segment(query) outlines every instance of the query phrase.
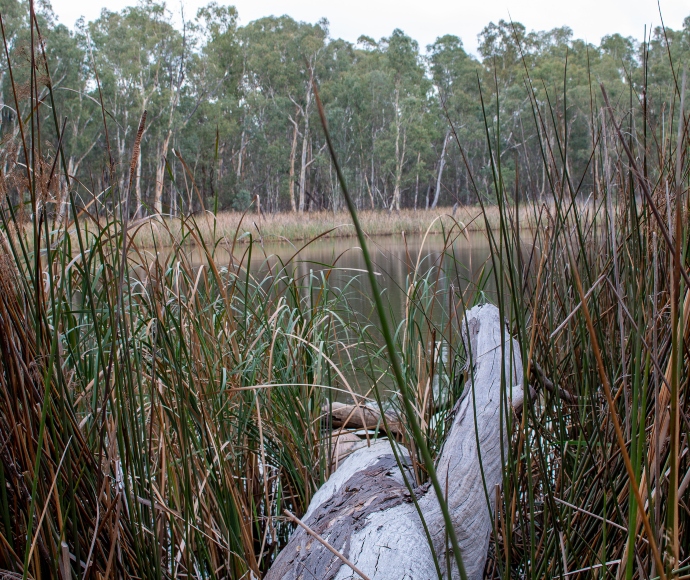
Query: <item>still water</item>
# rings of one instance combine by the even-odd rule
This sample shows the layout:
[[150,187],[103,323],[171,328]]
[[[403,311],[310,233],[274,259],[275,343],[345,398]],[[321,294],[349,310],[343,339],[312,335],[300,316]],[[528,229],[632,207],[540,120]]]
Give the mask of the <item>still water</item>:
[[[455,238],[452,244],[445,242],[442,236],[415,237],[390,236],[371,238],[367,244],[374,263],[379,288],[383,293],[391,315],[398,321],[404,314],[406,293],[412,276],[416,272],[417,279],[426,277],[435,284],[439,300],[443,291],[472,291],[489,269],[489,245],[484,233],[473,233],[466,238],[462,236]],[[307,245],[265,244],[252,248],[252,270],[258,274],[266,274],[269,268],[275,275],[281,271],[281,265],[287,264],[287,269],[306,287],[310,281],[318,287],[323,276],[328,276],[329,288],[346,292],[349,305],[362,316],[371,317],[372,299],[363,253],[356,238],[335,238],[320,240]]]
[[[446,241],[441,235],[427,236],[381,236],[368,239],[368,247],[374,263],[379,289],[382,293],[389,317],[397,324],[404,316],[406,296],[411,280],[427,279],[433,287],[436,299],[442,303],[447,301],[449,292],[457,298],[460,290],[470,302],[479,287],[493,302],[494,279],[489,273],[491,264],[489,243],[484,232],[472,232],[465,236],[460,235]],[[234,262],[251,263],[250,270],[256,281],[266,286],[279,278],[293,278],[304,292],[318,290],[326,278],[331,292],[341,293],[351,311],[378,326],[378,318],[373,308],[372,292],[362,251],[356,238],[324,238],[312,242],[280,243],[255,241],[251,244],[237,244],[234,249]],[[218,265],[231,263],[229,253],[223,246],[217,246],[215,258]],[[191,252],[192,261],[200,265],[206,261],[202,251],[196,249]]]
[[[390,236],[371,238],[368,245],[389,319],[397,329],[405,316],[407,294],[411,280],[426,282],[429,291],[425,296],[436,303],[431,309],[427,303],[423,314],[428,317],[421,325],[425,343],[431,328],[438,327],[446,323],[453,304],[457,308],[460,292],[464,293],[464,299],[472,303],[479,288],[494,302],[489,243],[484,233],[471,233],[467,237],[459,236],[449,241],[440,236],[415,237]],[[352,328],[367,329],[366,336],[354,340],[372,340],[383,346],[378,315],[374,307],[372,294],[362,251],[356,238],[320,239],[310,243],[266,243],[238,244],[234,250],[234,262],[251,263],[250,272],[256,282],[267,287],[280,279],[295,279],[303,300],[314,299],[326,280],[331,298],[338,297],[339,313],[355,323]],[[363,394],[371,384],[371,379],[345,363],[344,373],[356,384],[355,389]],[[219,265],[230,262],[230,254],[218,247],[215,261]],[[200,252],[192,251],[192,259],[200,264],[205,261]],[[447,359],[443,352],[448,346],[436,341],[442,359]],[[348,358],[355,359],[360,348],[355,344]]]

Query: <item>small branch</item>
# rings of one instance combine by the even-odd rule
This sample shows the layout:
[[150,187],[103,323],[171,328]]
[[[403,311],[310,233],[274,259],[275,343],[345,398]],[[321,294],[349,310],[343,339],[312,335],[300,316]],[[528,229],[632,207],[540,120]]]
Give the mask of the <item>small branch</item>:
[[561,578],[566,578],[573,575],[588,571],[593,570],[607,566],[611,566],[619,564],[622,560],[618,559],[598,564],[584,568],[565,573],[564,575],[554,577],[554,580]]
[[364,580],[370,580],[370,578],[360,570],[344,556],[332,547],[327,541],[322,538],[288,510],[283,510],[283,513],[292,521],[304,529],[307,533],[313,537],[351,569],[356,573]]
[[554,384],[546,375],[543,369],[534,359],[531,366],[531,374],[536,377],[541,385],[552,394],[570,403],[573,403],[577,401],[577,397],[561,388],[556,388]]
[[[559,498],[553,497],[554,501],[569,507],[577,511],[585,514],[591,517],[601,521],[613,527],[615,527],[625,532],[628,532],[628,528],[595,514],[580,507],[574,505]],[[647,541],[646,538],[642,538],[644,542]]]

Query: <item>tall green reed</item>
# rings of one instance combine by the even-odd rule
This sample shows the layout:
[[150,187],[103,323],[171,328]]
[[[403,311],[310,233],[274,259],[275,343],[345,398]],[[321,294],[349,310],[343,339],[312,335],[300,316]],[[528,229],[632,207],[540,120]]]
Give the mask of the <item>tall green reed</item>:
[[[301,514],[331,469],[331,435],[322,426],[324,406],[337,397],[361,398],[350,383],[359,368],[368,367],[376,377],[391,371],[375,332],[354,351],[364,330],[348,302],[349,293],[330,286],[331,269],[316,275],[298,268],[299,253],[281,262],[267,257],[261,239],[238,245],[239,227],[235,235],[211,240],[205,235],[216,216],[209,212],[184,218],[175,232],[160,217],[138,218],[127,204],[128,190],[119,191],[119,171],[104,150],[105,168],[112,185],[105,191],[92,193],[66,175],[59,113],[53,101],[47,60],[33,58],[42,43],[32,44],[31,91],[12,83],[18,114],[17,133],[8,137],[3,149],[3,197],[0,201],[2,248],[0,315],[2,359],[0,382],[0,569],[30,578],[49,577],[260,577],[286,540],[292,525],[281,517],[284,508]],[[424,277],[408,314],[416,329],[398,340],[408,359],[406,373],[421,384],[455,361],[429,345],[431,320],[423,316],[437,283]],[[417,411],[428,422],[432,402],[421,398]],[[138,164],[138,137],[133,137],[130,176]],[[454,344],[457,326],[445,329],[447,344]],[[143,247],[136,241],[143,230],[154,245]],[[440,440],[439,426],[427,436]]]
[[494,86],[495,106],[484,105],[488,143],[493,150],[493,190],[501,215],[500,228],[489,233],[499,303],[522,344],[526,382],[532,386],[509,449],[505,450],[505,476],[501,503],[495,516],[494,545],[487,576],[493,578],[595,577],[640,578],[683,576],[690,549],[687,538],[688,466],[688,306],[688,137],[682,83],[679,79],[670,103],[654,103],[656,108],[668,107],[674,132],[649,115],[645,87],[630,87],[632,108],[612,107],[603,88],[599,97],[592,95],[592,152],[585,175],[571,175],[568,157],[569,110],[566,62],[562,93],[539,99],[526,65],[525,82],[549,186],[546,199],[527,200],[537,226],[519,227],[521,195],[506,190],[501,168],[500,95]]

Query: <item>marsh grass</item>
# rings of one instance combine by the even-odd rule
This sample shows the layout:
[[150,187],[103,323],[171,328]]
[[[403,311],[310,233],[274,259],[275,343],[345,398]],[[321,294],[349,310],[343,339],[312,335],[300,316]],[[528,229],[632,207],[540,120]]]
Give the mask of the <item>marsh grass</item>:
[[505,473],[501,504],[495,515],[493,555],[486,576],[493,578],[687,578],[690,570],[690,465],[688,458],[690,299],[688,292],[688,124],[684,104],[685,74],[676,76],[672,100],[664,105],[671,112],[664,125],[647,115],[644,87],[629,96],[633,109],[612,108],[604,86],[593,86],[594,143],[587,175],[593,189],[582,190],[583,176],[569,174],[567,159],[567,85],[559,96],[563,109],[537,103],[526,67],[526,89],[541,136],[542,163],[548,176],[553,209],[545,212],[539,204],[530,205],[538,226],[526,232],[518,227],[520,208],[503,186],[498,128],[489,119],[498,112],[484,102],[488,142],[493,151],[494,190],[499,201],[501,228],[489,232],[499,302],[522,346],[526,381],[533,386],[522,414],[514,424],[512,443],[504,452]]
[[[236,230],[209,240],[208,215],[184,217],[175,227],[165,220],[135,220],[130,217],[129,188],[109,192],[110,212],[75,203],[79,185],[68,182],[60,148],[50,157],[40,135],[61,143],[57,111],[46,117],[44,105],[54,106],[49,83],[39,88],[38,77],[49,79],[48,69],[36,70],[28,91],[14,89],[19,126],[13,138],[23,154],[8,161],[0,210],[0,347],[2,354],[0,382],[0,574],[28,578],[188,577],[245,578],[262,576],[294,525],[282,516],[283,509],[300,515],[331,470],[330,430],[323,424],[322,407],[337,397],[368,400],[396,409],[401,403],[395,392],[370,388],[391,373],[388,359],[381,350],[379,329],[354,315],[347,288],[330,288],[330,271],[300,273],[295,257],[270,261],[256,235]],[[413,285],[419,292],[405,311],[415,329],[396,338],[404,357],[406,378],[416,386],[419,417],[432,446],[439,446],[443,429],[430,427],[431,408],[448,409],[460,385],[450,380],[460,359],[437,344],[455,345],[458,325],[455,314],[428,319],[424,309],[448,307],[434,296],[440,265],[425,269]],[[60,181],[64,179],[71,199],[68,213],[57,207]],[[371,379],[365,393],[355,392],[350,378],[362,372]],[[139,137],[133,140],[130,184],[137,164]],[[452,222],[444,234],[449,244],[462,233]],[[419,482],[427,478],[419,460],[415,465]],[[140,243],[145,229],[157,231]]]
[[[191,264],[186,237],[164,253],[139,248],[128,235],[104,240],[93,231],[86,236],[78,218],[56,232],[52,251],[41,251],[39,267],[49,282],[36,293],[30,282],[35,262],[23,236],[5,244],[3,255],[3,376],[3,465],[3,513],[3,567],[35,577],[65,575],[66,571],[163,577],[185,574],[238,578],[264,571],[292,528],[281,517],[283,509],[302,514],[315,490],[329,474],[330,448],[322,424],[321,407],[337,397],[363,398],[347,379],[363,368],[375,383],[389,372],[375,327],[359,323],[347,304],[348,292],[329,290],[328,273],[299,277],[288,259],[257,280],[250,265],[267,259],[258,243],[238,246],[230,261],[220,264],[190,220],[187,234],[206,254],[201,266]],[[430,396],[431,381],[442,366],[448,378],[456,359],[444,357],[429,341],[455,343],[453,321],[447,318],[431,337],[424,309],[434,300],[432,272],[417,284],[420,297],[407,310],[419,334],[398,339],[409,351],[408,378],[418,383],[419,403],[427,426],[430,412],[455,386],[447,380]],[[383,393],[381,403],[395,408],[398,403],[393,393]],[[36,550],[22,546],[27,533],[36,540]],[[439,444],[441,435],[427,427],[429,438]],[[30,514],[46,514],[29,529]],[[115,219],[109,226],[123,230]],[[122,261],[123,244],[130,244]]]
[[[346,289],[329,285],[330,272],[299,274],[294,258],[268,262],[260,240],[268,235],[296,240],[317,233],[288,224],[240,228],[238,216],[219,216],[214,236],[209,214],[171,220],[130,220],[127,189],[110,191],[113,211],[92,211],[73,202],[79,184],[69,184],[70,213],[55,210],[56,186],[65,177],[58,120],[46,71],[35,68],[29,91],[13,87],[20,124],[14,142],[21,152],[2,177],[0,273],[0,574],[36,578],[182,577],[259,578],[286,540],[293,525],[282,517],[283,509],[299,515],[330,471],[330,434],[321,411],[337,394],[397,409],[405,428],[403,443],[412,449],[416,484],[433,478],[432,460],[443,440],[445,414],[463,388],[465,358],[459,339],[464,308],[483,298],[484,283],[492,276],[499,306],[521,345],[528,390],[523,412],[516,416],[505,400],[501,417],[511,437],[504,450],[504,483],[497,502],[487,578],[681,578],[690,575],[690,489],[688,369],[690,302],[688,291],[688,138],[681,78],[669,106],[672,131],[648,118],[643,103],[625,116],[598,97],[591,163],[591,191],[581,190],[584,180],[567,172],[567,106],[560,111],[536,101],[528,78],[527,89],[541,140],[542,164],[550,182],[548,202],[523,203],[505,190],[493,109],[484,103],[494,182],[492,192],[476,191],[477,199],[497,199],[497,205],[479,210],[493,254],[476,285],[453,279],[461,269],[409,259],[405,313],[400,319],[383,295],[372,293],[382,324],[357,318]],[[442,258],[454,261],[453,246],[471,220],[458,215],[437,221],[447,246]],[[371,380],[368,390],[355,392],[350,378],[363,371]],[[189,255],[192,246],[203,254],[201,265]],[[133,141],[132,168],[138,154]]]
[[[263,573],[292,528],[281,516],[283,508],[301,514],[330,469],[328,432],[322,429],[322,406],[337,397],[361,398],[348,379],[363,367],[374,382],[390,372],[374,327],[358,322],[348,304],[348,291],[329,289],[329,271],[300,277],[289,259],[257,279],[250,265],[268,259],[257,242],[240,246],[221,264],[190,219],[186,237],[165,251],[141,249],[127,233],[114,237],[92,223],[88,236],[79,218],[51,227],[52,239],[39,244],[38,265],[23,234],[3,245],[3,292],[0,319],[3,332],[2,447],[3,568],[33,577],[107,574],[158,577],[186,575],[240,578]],[[429,402],[429,382],[437,366],[452,366],[435,348],[433,360],[423,356],[431,339],[423,311],[410,306],[409,315],[418,321],[418,343],[406,372],[419,383],[422,414],[452,389],[447,379]],[[189,238],[206,253],[201,265],[190,263]],[[428,278],[420,286],[420,309],[432,297]],[[448,319],[433,340],[457,330]],[[126,232],[126,224],[113,217],[108,228]],[[382,404],[397,407],[395,394],[383,393]],[[12,229],[10,212],[3,210],[4,228]],[[406,345],[417,344],[410,337],[399,340]]]
[[[196,218],[201,236],[209,243],[220,238],[232,239],[236,237],[239,244],[249,240],[247,233],[268,242],[293,242],[310,240],[320,236],[327,238],[347,238],[356,236],[351,216],[346,212],[331,212],[323,211],[300,214],[292,213],[258,214],[253,206],[246,212],[220,212],[216,215],[210,214],[206,217],[200,214]],[[405,209],[395,212],[381,211],[361,211],[357,214],[365,234],[370,237],[401,235],[442,235],[454,221],[464,225],[467,232],[483,232],[488,227],[496,228],[499,224],[498,208],[487,208],[485,217],[480,206],[462,206],[455,208],[438,208],[430,211]],[[184,227],[179,218],[166,218],[166,230],[179,237]],[[154,229],[144,228],[137,236],[137,243],[143,246],[152,246]],[[532,214],[525,210],[522,216],[524,225],[528,225]]]

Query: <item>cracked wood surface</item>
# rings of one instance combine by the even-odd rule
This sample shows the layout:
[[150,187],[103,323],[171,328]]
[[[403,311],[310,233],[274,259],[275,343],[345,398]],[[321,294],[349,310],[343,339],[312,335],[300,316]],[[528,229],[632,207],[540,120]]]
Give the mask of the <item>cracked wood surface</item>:
[[[448,489],[447,500],[469,578],[475,580],[483,577],[495,500],[495,489],[502,481],[501,449],[506,443],[506,431],[501,422],[511,404],[516,407],[522,404],[522,368],[519,347],[510,336],[495,306],[477,306],[467,312],[463,340],[471,350],[471,369],[464,393],[456,405],[452,425],[437,463],[437,473],[442,486]],[[358,450],[350,456],[315,495],[303,519],[306,524],[373,580],[430,580],[437,577],[431,551],[419,517],[394,458],[390,441],[378,441],[368,448]],[[359,576],[300,527],[293,535],[266,576],[266,580],[291,579],[345,580]],[[423,486],[414,491],[432,537],[434,549],[445,577],[449,557],[452,579],[459,577],[451,552],[446,547],[446,533],[439,505],[433,490]],[[507,405],[501,415],[501,404]]]

